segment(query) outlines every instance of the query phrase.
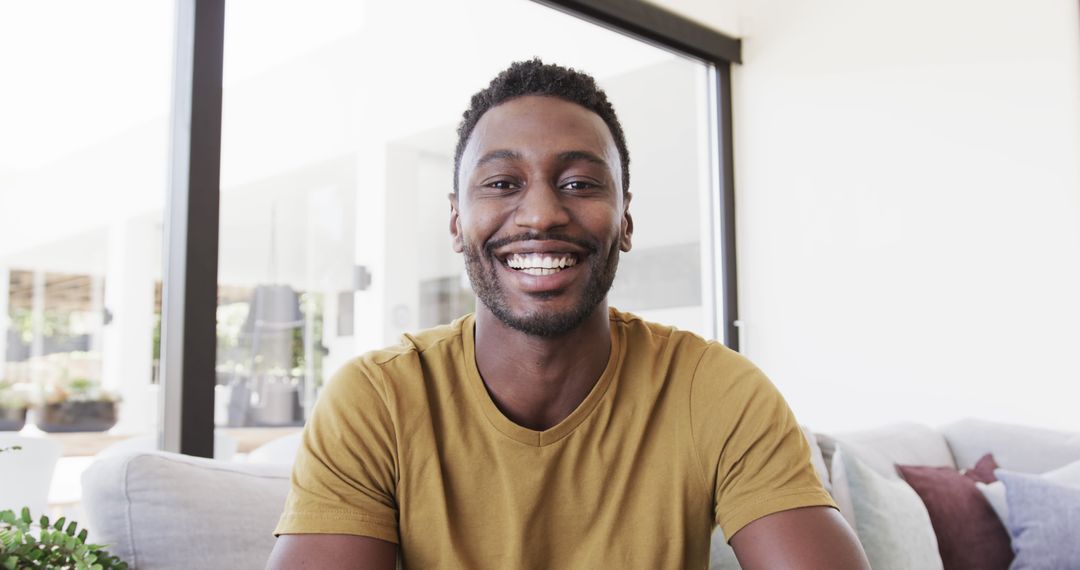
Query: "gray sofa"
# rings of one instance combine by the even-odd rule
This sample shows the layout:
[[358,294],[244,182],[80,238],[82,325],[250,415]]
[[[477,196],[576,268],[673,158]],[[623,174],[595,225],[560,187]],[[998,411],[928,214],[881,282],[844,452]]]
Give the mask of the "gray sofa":
[[[263,567],[275,542],[272,533],[289,487],[289,465],[233,463],[158,452],[144,452],[98,460],[83,476],[83,508],[92,541],[111,545],[111,551],[141,569],[201,568],[242,569]],[[1080,433],[1059,432],[976,420],[965,420],[936,429],[916,424],[899,424],[871,430],[833,435],[807,433],[813,450],[815,467],[849,519],[854,516],[850,490],[843,477],[834,477],[841,448],[886,479],[899,481],[894,463],[968,468],[985,453],[993,453],[1001,468],[1028,473],[1040,473],[1080,460]],[[714,536],[711,568],[723,569],[739,567],[719,532]],[[904,559],[878,566],[905,569]],[[927,519],[925,535],[934,536]]]

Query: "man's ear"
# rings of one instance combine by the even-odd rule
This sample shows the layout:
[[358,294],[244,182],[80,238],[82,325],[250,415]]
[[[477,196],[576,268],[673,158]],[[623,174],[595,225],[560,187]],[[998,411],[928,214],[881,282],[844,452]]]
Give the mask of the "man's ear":
[[632,194],[625,191],[623,202],[623,217],[621,227],[620,246],[620,250],[624,252],[630,252],[632,245],[631,239],[633,231],[633,220],[629,210]]
[[453,250],[458,253],[463,253],[463,244],[460,223],[460,219],[458,211],[458,197],[456,193],[450,193],[448,197],[450,202],[450,224],[449,226]]

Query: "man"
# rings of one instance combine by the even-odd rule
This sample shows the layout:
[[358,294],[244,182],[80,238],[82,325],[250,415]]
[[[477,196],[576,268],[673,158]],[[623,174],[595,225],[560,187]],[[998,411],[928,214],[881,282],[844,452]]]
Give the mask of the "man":
[[608,308],[606,301],[621,251],[630,251],[633,223],[629,210],[629,159],[622,129],[605,95],[588,75],[535,60],[514,64],[474,97],[459,130],[449,228],[455,250],[465,255],[467,271],[479,301],[475,314],[404,339],[402,345],[364,355],[345,367],[327,386],[306,429],[270,568],[393,568],[397,555],[405,567],[424,568],[704,568],[708,563],[710,531],[719,523],[745,568],[867,568],[864,554],[811,468],[808,446],[783,398],[752,364],[721,345]]

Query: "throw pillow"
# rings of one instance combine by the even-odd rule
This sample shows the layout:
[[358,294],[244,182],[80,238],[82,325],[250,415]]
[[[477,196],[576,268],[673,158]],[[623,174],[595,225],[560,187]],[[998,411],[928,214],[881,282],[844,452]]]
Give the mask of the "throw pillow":
[[980,458],[972,468],[961,471],[964,476],[976,482],[980,482],[986,484],[997,481],[993,471],[999,467],[991,453],[987,453]]
[[[1009,514],[1006,498],[1006,490],[1003,483],[995,481],[987,484],[977,483],[977,488],[986,498],[1003,524],[1008,526]],[[1039,476],[1048,481],[1075,488],[1080,488],[1080,460],[1045,473]]]
[[834,458],[834,477],[840,474],[846,480],[856,533],[862,544],[872,567],[876,570],[939,569],[943,568],[931,522],[926,508],[916,492],[903,480],[886,478],[864,464],[844,446],[840,445]]
[[1080,512],[1080,490],[1049,481],[1039,476],[1009,472],[999,469],[996,473],[998,479],[1005,484],[1009,513],[1009,530],[1013,538],[1013,546],[1016,556],[1011,570],[1044,569],[1075,570],[1080,568]]
[[963,570],[972,568],[1007,570],[1013,557],[1009,534],[987,500],[976,487],[975,478],[993,478],[993,458],[987,454],[975,468],[962,474],[948,467],[909,466],[897,465],[898,471],[919,496],[927,509],[937,540],[943,566],[947,570]]

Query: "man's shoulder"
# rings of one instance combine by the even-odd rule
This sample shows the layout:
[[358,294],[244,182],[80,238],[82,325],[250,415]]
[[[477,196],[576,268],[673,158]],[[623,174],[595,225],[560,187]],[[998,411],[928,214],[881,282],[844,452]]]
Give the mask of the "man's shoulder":
[[404,333],[397,344],[367,352],[354,359],[354,363],[362,367],[378,367],[382,368],[399,366],[422,359],[441,359],[450,358],[461,352],[463,344],[462,340],[463,330],[471,329],[472,313],[458,318],[452,322],[411,333]]
[[672,326],[649,321],[631,313],[611,309],[610,318],[614,325],[623,329],[628,347],[631,352],[648,352],[655,355],[661,355],[673,365],[692,373],[692,377],[706,377],[708,384],[713,384],[716,388],[725,389],[734,381],[743,380],[749,377],[763,377],[759,369],[743,355],[716,340],[705,338],[696,333]]
[[444,372],[456,366],[463,356],[462,341],[462,330],[470,327],[472,314],[458,318],[451,323],[403,335],[398,344],[366,352],[347,361],[337,371],[331,383],[341,390],[346,390],[357,383],[373,385],[377,391],[382,392],[394,386],[410,385],[409,379],[423,380],[426,372]]
[[623,330],[628,342],[632,345],[642,343],[701,356],[706,353],[712,353],[718,356],[733,352],[718,341],[705,338],[692,331],[681,329],[675,326],[647,320],[635,314],[611,308],[609,317],[614,326]]

